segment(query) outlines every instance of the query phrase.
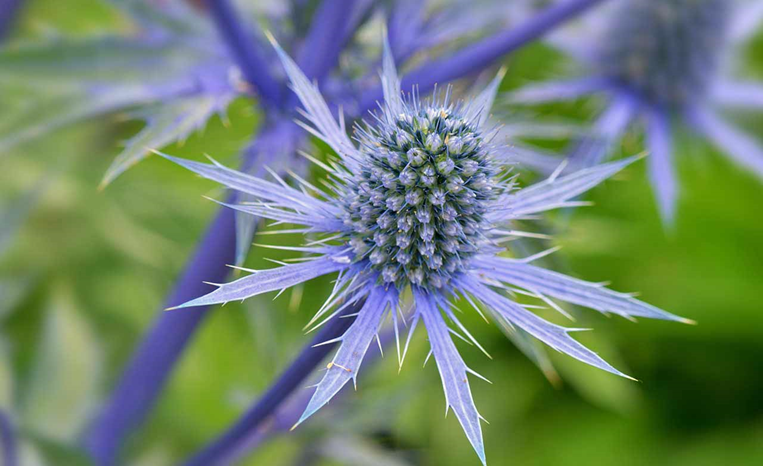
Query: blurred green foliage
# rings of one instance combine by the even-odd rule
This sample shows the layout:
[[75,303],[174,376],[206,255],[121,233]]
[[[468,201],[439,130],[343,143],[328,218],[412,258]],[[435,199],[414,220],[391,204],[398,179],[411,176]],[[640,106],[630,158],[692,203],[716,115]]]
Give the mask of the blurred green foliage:
[[[646,321],[637,323],[581,312],[581,320],[596,330],[580,339],[642,382],[628,382],[552,353],[563,382],[554,385],[495,328],[468,312],[464,322],[494,358],[490,361],[474,348],[461,348],[468,364],[494,384],[473,383],[476,403],[490,423],[483,429],[491,465],[763,465],[763,200],[763,185],[708,147],[687,135],[677,141],[683,190],[676,229],[666,232],[661,226],[642,163],[592,192],[595,207],[580,208],[569,220],[560,212],[549,221],[563,250],[553,264],[591,281],[611,280],[614,290],[640,291],[643,299],[671,312],[697,320],[698,326]],[[150,323],[216,207],[200,195],[220,196],[219,188],[153,156],[100,192],[97,185],[120,148],[115,142],[134,136],[141,126],[117,116],[59,131],[0,155],[0,406],[11,411],[24,439],[24,464],[88,464],[75,447],[94,408],[109,392],[136,343]],[[258,396],[307,340],[301,328],[328,293],[331,281],[322,278],[273,300],[271,295],[216,309],[194,340],[147,423],[128,445],[129,465],[167,465],[187,456],[228,426]],[[476,459],[453,415],[443,421],[444,401],[434,363],[420,369],[429,348],[420,333],[399,376],[393,355],[366,367],[359,388],[296,432],[268,441],[245,463],[280,465],[400,464],[445,465],[476,464]],[[30,38],[52,29],[75,34],[97,33],[121,26],[117,18],[93,0],[35,0],[26,15],[18,36]],[[258,123],[250,102],[239,100],[229,109],[229,126],[216,117],[183,145],[164,148],[171,154],[200,160],[205,152],[231,165]],[[510,57],[506,88],[564,73],[567,65],[562,57],[536,44]],[[539,113],[582,121],[595,112],[595,101],[545,108]],[[763,77],[763,41],[759,39],[743,59],[747,73]],[[264,258],[284,259],[289,253],[254,248],[246,267],[269,267]],[[623,143],[624,154],[641,151],[640,140],[634,136]],[[256,241],[293,243],[298,237],[261,236]],[[763,133],[762,121],[742,115],[751,131]]]

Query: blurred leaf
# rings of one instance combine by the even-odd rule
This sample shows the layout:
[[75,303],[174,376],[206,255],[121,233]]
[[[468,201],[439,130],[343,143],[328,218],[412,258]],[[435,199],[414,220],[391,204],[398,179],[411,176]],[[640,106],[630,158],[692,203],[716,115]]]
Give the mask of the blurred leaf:
[[[174,132],[179,139],[191,131],[182,127],[198,127],[205,108],[225,105],[231,97],[230,73],[233,65],[223,52],[217,36],[193,9],[180,2],[160,3],[139,1],[122,4],[139,18],[135,18],[142,27],[141,33],[131,36],[112,35],[89,38],[51,40],[43,43],[26,43],[0,48],[0,92],[12,96],[22,88],[25,95],[18,101],[11,100],[11,110],[2,115],[0,121],[0,151],[71,123],[98,115],[141,105],[195,95],[209,95],[215,103],[206,102],[175,129],[170,128],[173,116],[189,113],[190,101],[184,101],[185,111],[175,106],[155,116],[159,129],[150,136],[144,133],[140,136],[170,142],[169,137],[156,134]],[[128,154],[122,162],[128,166],[138,155]],[[151,112],[159,112],[160,108],[150,108]],[[128,150],[143,149],[140,145]]]
[[105,239],[115,248],[136,261],[145,263],[154,267],[158,267],[169,262],[174,255],[178,252],[175,244],[153,231],[142,226],[134,219],[115,205],[109,205],[95,216],[94,222],[99,225]]
[[25,427],[46,438],[60,442],[74,441],[88,419],[89,410],[96,400],[101,364],[100,348],[90,327],[78,310],[68,289],[56,289],[48,308],[40,343],[30,382],[23,399],[22,420]]
[[394,455],[391,451],[386,451],[369,441],[360,437],[354,436],[333,436],[323,441],[319,447],[320,453],[325,457],[349,466],[357,465],[372,466],[406,466],[412,464]]
[[[2,206],[0,213],[0,258],[4,255],[10,247],[11,243],[17,234],[21,226],[27,218],[32,208],[36,205],[43,190],[44,182],[35,186],[22,195],[21,198],[11,202],[7,205]],[[3,299],[0,293],[0,315],[2,315],[2,303]]]
[[204,126],[210,117],[225,110],[233,95],[229,94],[219,95],[211,95],[201,94],[170,102],[164,105],[156,105],[148,108],[141,112],[146,117],[146,126],[134,137],[127,144],[125,150],[118,155],[106,173],[100,187],[105,187],[126,170],[150,154],[150,149],[159,149],[176,141],[184,141],[190,134]]
[[191,37],[198,37],[201,33],[213,34],[211,23],[192,6],[190,2],[182,0],[174,0],[158,2],[154,0],[107,0],[137,22],[145,27],[159,28],[180,35]]
[[46,466],[52,463],[47,462],[37,447],[29,441],[22,440],[19,450],[19,466]]
[[172,464],[174,459],[170,451],[164,445],[153,445],[130,460],[130,466],[164,466],[170,464]]
[[172,43],[135,39],[124,37],[102,37],[94,39],[60,40],[45,43],[25,44],[19,46],[0,48],[0,82],[45,84],[50,82],[55,86],[85,82],[131,82],[165,79],[194,63],[199,57],[188,48],[174,47]]
[[59,37],[42,42],[15,43],[6,47],[0,47],[0,82],[45,83],[59,88],[62,84],[78,85],[84,82],[118,83],[155,82],[183,76],[190,68],[201,65],[210,60],[221,58],[216,35],[208,21],[182,1],[160,2],[141,0],[127,0],[114,3],[124,14],[137,23],[139,30],[129,36],[112,34],[81,38]]
[[0,409],[4,410],[7,412],[12,412],[14,383],[14,377],[9,356],[5,346],[5,342],[0,337]]
[[0,323],[9,314],[10,314],[20,301],[24,299],[32,288],[33,280],[30,276],[8,279],[0,279]]
[[93,93],[82,87],[60,91],[53,95],[35,99],[20,112],[16,114],[7,114],[0,116],[0,152],[4,152],[16,145],[40,136],[69,124],[88,118],[125,108],[155,101],[157,97],[155,90],[142,85],[133,85],[109,89],[108,92]]
[[[73,466],[92,466],[93,462],[86,451],[82,447],[78,437],[65,443],[41,436],[33,432],[26,434],[25,443],[31,447],[37,456],[44,459],[46,464]],[[25,466],[26,463],[20,463]]]

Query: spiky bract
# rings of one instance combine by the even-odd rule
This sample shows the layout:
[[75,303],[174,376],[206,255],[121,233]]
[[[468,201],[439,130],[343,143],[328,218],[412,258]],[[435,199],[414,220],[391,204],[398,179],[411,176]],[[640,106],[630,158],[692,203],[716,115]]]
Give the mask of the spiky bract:
[[[734,63],[738,46],[753,36],[763,19],[763,0],[622,0],[610,3],[613,9],[602,9],[600,14],[591,14],[585,28],[560,30],[551,40],[557,47],[583,62],[589,75],[528,86],[512,93],[511,100],[516,103],[536,103],[571,100],[596,93],[608,94],[612,100],[596,121],[593,133],[575,146],[570,156],[570,166],[578,168],[597,164],[608,155],[634,122],[643,120],[649,152],[649,173],[663,220],[668,227],[673,227],[680,191],[673,159],[673,128],[676,123],[686,123],[695,134],[706,138],[741,166],[763,178],[763,149],[755,137],[737,128],[721,115],[720,110],[763,110],[763,86],[758,82],[735,79],[728,75],[728,65]],[[554,168],[548,157],[523,157],[523,163],[549,174]],[[578,34],[581,30],[592,34],[589,40],[581,40]]]

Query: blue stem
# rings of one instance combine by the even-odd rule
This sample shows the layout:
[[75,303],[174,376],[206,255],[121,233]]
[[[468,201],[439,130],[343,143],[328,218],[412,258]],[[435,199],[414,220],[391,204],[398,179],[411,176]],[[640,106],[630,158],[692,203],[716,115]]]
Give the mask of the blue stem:
[[[167,380],[173,367],[191,337],[206,315],[208,308],[194,308],[181,311],[161,312],[133,356],[109,401],[94,423],[85,444],[96,465],[105,466],[114,464],[124,438],[142,422]],[[167,302],[167,307],[180,304],[210,291],[209,285],[205,285],[203,281],[223,282],[231,270],[225,265],[233,262],[235,245],[234,212],[230,209],[221,209],[202,240]]]
[[256,39],[254,35],[247,33],[238,20],[235,12],[229,0],[204,0],[210,15],[214,21],[222,38],[227,45],[231,54],[241,69],[245,78],[255,89],[263,102],[276,108],[281,102],[282,85],[271,75],[267,60],[260,53],[256,45]]
[[324,0],[319,7],[312,21],[311,27],[305,39],[297,59],[300,68],[308,78],[321,82],[325,79],[329,72],[336,64],[340,53],[348,37],[346,24],[350,21],[355,5],[355,0]]
[[18,466],[17,446],[15,430],[12,422],[8,415],[0,408],[0,448],[2,452],[2,464],[5,466]]
[[[175,364],[210,308],[198,307],[171,312],[161,312],[135,352],[110,399],[93,425],[86,442],[86,447],[99,466],[112,465],[126,436],[143,421],[165,384]],[[226,265],[234,263],[236,247],[235,211],[225,208],[219,211],[166,303],[165,308],[181,304],[209,292],[211,288],[203,281],[224,282],[231,269]],[[280,120],[262,128],[255,138],[255,143],[247,149],[242,167],[244,171],[268,165],[276,152],[267,150],[280,139],[293,136],[299,128],[290,120]],[[236,202],[236,196],[232,194],[227,201],[232,203]]]
[[[481,70],[506,54],[542,36],[560,24],[586,11],[605,0],[571,0],[549,7],[519,26],[496,34],[464,48],[447,57],[426,62],[407,74],[402,81],[402,89],[410,89],[416,85],[421,93],[426,93],[438,83],[446,83]],[[375,107],[377,102],[383,98],[381,88],[375,88],[363,94],[360,99],[359,115]]]
[[[110,399],[93,424],[85,443],[97,466],[109,466],[114,464],[125,437],[142,422],[154,404],[173,368],[192,336],[205,317],[209,308],[192,308],[179,312],[161,313],[137,349]],[[177,305],[207,293],[209,289],[202,281],[224,282],[230,269],[225,265],[235,263],[235,230],[234,213],[229,209],[222,209],[213,222],[167,302],[166,307]],[[263,98],[269,98],[274,105],[280,103],[280,87],[267,73],[265,63],[261,60],[234,16],[228,0],[206,0],[209,11],[247,78],[257,87]],[[327,0],[327,10],[322,17],[328,24],[341,25],[349,13],[340,11],[335,0]],[[323,54],[323,61],[314,65],[313,72],[325,75],[338,57],[339,49]],[[326,24],[310,28],[325,31],[312,34],[318,40],[325,36],[333,37],[335,31],[326,29]],[[251,168],[255,162],[253,158],[257,151],[249,151],[243,169]],[[334,19],[329,18],[331,12],[336,15]]]
[[[265,404],[267,395],[275,391],[287,388],[284,380],[285,372],[277,383],[278,388],[272,388],[229,429],[206,447],[202,452],[219,451],[216,464],[223,465],[234,464],[242,458],[256,449],[269,438],[277,434],[288,431],[299,419],[307,406],[313,394],[310,390],[294,391],[294,393],[283,393],[278,401],[277,409],[271,408],[272,404]],[[380,335],[381,347],[387,347],[394,339],[394,332],[389,329]],[[373,365],[381,354],[371,350],[365,357],[363,363],[366,368]],[[325,335],[316,336],[310,346],[305,348],[297,361],[308,351],[314,350],[311,346],[325,338],[334,338],[328,331]],[[337,405],[341,406],[342,396],[348,394],[348,389],[344,388],[332,401],[333,409],[337,409]],[[267,416],[254,417],[258,410],[262,410],[266,406],[271,410]],[[201,464],[201,452],[192,459]],[[341,328],[342,333],[350,326],[346,325]],[[190,461],[183,466],[194,465]],[[316,357],[316,364],[322,360]],[[362,304],[355,307],[356,311]],[[355,320],[353,319],[338,319],[342,320]]]
[[0,41],[2,41],[10,32],[14,24],[16,18],[21,7],[25,0],[0,0]]
[[240,446],[272,416],[281,405],[295,390],[303,385],[305,380],[337,344],[329,344],[315,347],[315,345],[336,338],[344,333],[354,321],[354,317],[344,317],[358,313],[364,302],[360,302],[350,307],[339,316],[332,319],[324,325],[320,331],[281,375],[278,379],[252,407],[226,432],[183,464],[189,466],[224,465],[236,459],[231,458]]
[[395,1],[387,20],[388,40],[396,63],[401,63],[408,59],[416,50],[424,23],[425,3],[423,0]]

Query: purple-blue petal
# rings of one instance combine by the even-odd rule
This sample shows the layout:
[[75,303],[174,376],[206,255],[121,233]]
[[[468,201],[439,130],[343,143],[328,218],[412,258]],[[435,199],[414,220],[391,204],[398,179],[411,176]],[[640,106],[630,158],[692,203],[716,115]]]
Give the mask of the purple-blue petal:
[[384,317],[389,309],[395,312],[398,298],[397,291],[393,288],[386,289],[380,286],[373,288],[368,295],[364,304],[350,328],[337,340],[342,342],[335,356],[327,366],[326,372],[300,418],[295,426],[303,422],[331,400],[347,382],[351,380],[356,381],[357,375],[364,357],[370,345],[377,334]]

